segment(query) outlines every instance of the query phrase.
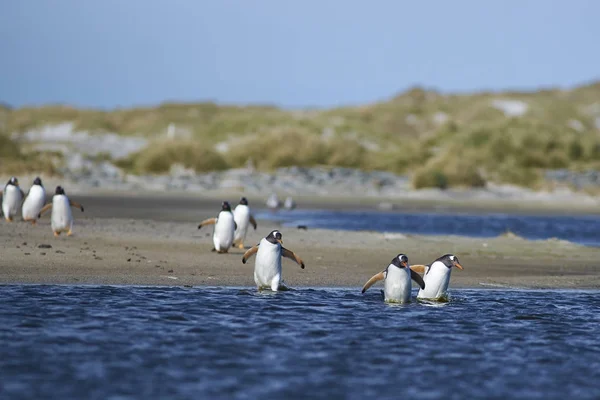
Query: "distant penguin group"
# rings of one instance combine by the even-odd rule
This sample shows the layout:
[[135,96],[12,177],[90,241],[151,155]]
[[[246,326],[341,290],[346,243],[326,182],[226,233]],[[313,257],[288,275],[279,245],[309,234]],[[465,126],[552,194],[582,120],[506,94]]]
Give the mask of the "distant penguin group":
[[48,209],[52,208],[51,219],[51,226],[54,236],[59,236],[61,232],[66,232],[68,236],[72,235],[73,218],[70,207],[78,207],[83,213],[84,209],[80,204],[69,199],[61,186],[57,186],[51,203],[46,204],[46,192],[40,177],[36,177],[26,196],[19,185],[19,180],[15,177],[11,177],[3,189],[2,206],[2,212],[6,221],[13,222],[20,209],[22,220],[30,223],[35,224]]

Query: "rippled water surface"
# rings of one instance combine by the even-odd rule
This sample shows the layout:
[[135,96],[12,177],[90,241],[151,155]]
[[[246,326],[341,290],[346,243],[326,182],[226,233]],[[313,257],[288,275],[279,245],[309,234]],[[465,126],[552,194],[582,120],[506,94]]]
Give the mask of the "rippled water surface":
[[79,399],[216,398],[351,398],[445,398],[600,398],[600,297],[599,292],[488,290],[453,290],[450,303],[394,305],[384,304],[376,287],[361,296],[359,289],[300,289],[287,292],[258,294],[252,289],[226,288],[174,288],[22,285],[0,287],[0,394],[2,399],[33,398]]
[[528,239],[538,240],[556,238],[593,246],[600,246],[600,215],[579,215],[575,216],[498,214],[499,213],[483,214],[451,213],[351,211],[311,210],[295,210],[291,211],[272,212],[264,211],[258,214],[258,218],[282,221],[285,226],[305,225],[309,227],[348,230],[370,230],[419,234],[448,235],[459,235],[475,237],[494,237],[509,231]]

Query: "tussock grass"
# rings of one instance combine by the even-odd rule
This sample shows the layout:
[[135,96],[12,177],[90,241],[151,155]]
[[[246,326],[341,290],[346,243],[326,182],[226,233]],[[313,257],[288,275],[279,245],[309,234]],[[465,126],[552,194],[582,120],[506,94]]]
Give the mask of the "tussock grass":
[[2,132],[0,132],[0,173],[15,175],[30,173],[37,173],[51,176],[57,174],[57,165],[60,161],[61,157],[59,154],[51,152],[44,152],[30,151],[23,149],[21,145]]
[[[486,181],[505,182],[536,188],[544,170],[559,168],[578,170],[600,167],[600,134],[596,126],[596,118],[600,117],[600,83],[593,83],[566,91],[551,88],[538,91],[448,95],[416,86],[385,101],[358,107],[343,107],[325,110],[284,110],[270,106],[235,106],[210,103],[166,103],[156,107],[121,109],[106,111],[74,108],[58,105],[36,108],[3,109],[0,121],[9,133],[22,132],[33,127],[67,121],[73,122],[76,129],[92,131],[110,131],[125,135],[142,135],[152,139],[151,146],[118,163],[133,173],[163,173],[175,162],[200,171],[243,166],[250,158],[258,168],[267,169],[294,165],[303,166],[322,165],[351,167],[369,170],[382,170],[412,174],[414,187],[483,186]],[[493,105],[495,100],[524,102],[527,106],[524,114],[510,118]],[[163,139],[171,123],[188,138],[168,142]],[[213,151],[215,144],[224,141],[229,144],[229,150],[222,154]]]
[[221,155],[209,147],[199,142],[190,140],[180,141],[159,140],[152,143],[140,151],[131,155],[124,159],[116,162],[119,166],[131,172],[141,174],[160,174],[168,172],[173,164],[180,164],[187,168],[191,168],[198,172],[202,172],[225,169],[229,167]]

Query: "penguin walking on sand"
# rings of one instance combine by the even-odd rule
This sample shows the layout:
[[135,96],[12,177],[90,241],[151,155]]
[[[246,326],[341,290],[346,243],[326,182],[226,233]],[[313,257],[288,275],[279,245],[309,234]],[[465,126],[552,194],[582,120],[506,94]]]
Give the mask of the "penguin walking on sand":
[[266,206],[271,210],[274,211],[278,209],[281,205],[281,202],[279,198],[276,193],[271,193],[266,202]]
[[448,299],[448,295],[447,291],[449,284],[453,266],[461,270],[464,269],[455,255],[451,254],[445,254],[437,259],[430,265],[414,265],[410,267],[412,270],[423,274],[423,279],[426,285],[426,287],[419,290],[416,298],[420,299],[438,301],[444,301]]
[[40,178],[36,177],[33,183],[26,196],[22,206],[22,217],[24,221],[28,221],[34,224],[36,223],[39,215],[46,201],[46,194],[45,189]]
[[244,249],[244,242],[248,229],[248,225],[251,223],[255,231],[257,229],[257,225],[256,221],[251,213],[246,197],[242,197],[239,203],[236,207],[233,212],[234,220],[237,225],[234,235],[234,244],[237,244],[238,248]]
[[24,194],[19,185],[18,179],[15,177],[11,177],[5,186],[3,190],[2,206],[2,210],[4,217],[8,222],[12,222],[14,217],[16,216],[24,198]]
[[216,218],[210,218],[203,221],[199,224],[198,229],[200,229],[206,225],[214,225],[213,239],[214,247],[211,251],[215,251],[219,253],[227,253],[230,247],[232,246],[234,238],[234,234],[237,227],[229,202],[223,201],[221,210]]
[[52,208],[51,219],[51,227],[55,237],[59,236],[62,232],[67,232],[67,236],[72,236],[73,215],[72,217],[71,207],[75,207],[80,209],[83,213],[84,209],[82,205],[69,199],[61,186],[57,186],[51,203],[46,204],[40,211],[38,218],[49,209]]
[[274,230],[267,236],[260,241],[258,245],[254,246],[243,255],[242,262],[245,264],[252,255],[256,254],[254,273],[254,279],[258,290],[270,289],[273,291],[286,290],[288,289],[283,282],[282,277],[282,269],[281,258],[284,257],[292,259],[304,270],[305,265],[301,258],[297,256],[294,252],[283,247],[282,235],[278,230]]
[[401,253],[394,257],[386,269],[370,278],[366,283],[362,289],[362,294],[379,280],[384,280],[384,301],[390,303],[406,303],[410,302],[412,286],[412,279],[423,289],[425,288],[425,283],[420,275],[409,267],[408,258],[406,255]]

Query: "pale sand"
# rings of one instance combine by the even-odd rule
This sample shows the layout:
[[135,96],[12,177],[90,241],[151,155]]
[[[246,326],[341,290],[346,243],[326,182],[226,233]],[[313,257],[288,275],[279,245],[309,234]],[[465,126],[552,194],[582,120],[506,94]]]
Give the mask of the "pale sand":
[[[53,238],[48,214],[35,226],[22,222],[0,222],[0,283],[180,285],[237,286],[253,288],[253,258],[245,266],[241,261],[243,250],[233,248],[228,255],[212,253],[212,227],[197,230],[198,221],[217,215],[221,202],[207,198],[155,196],[133,197],[73,196],[74,200],[84,203],[85,213],[73,208],[75,220],[73,237]],[[289,259],[283,261],[283,277],[290,287],[360,287],[374,274],[385,268],[397,253],[407,253],[412,264],[428,263],[444,253],[455,253],[466,270],[453,270],[451,287],[490,288],[498,287],[600,289],[600,250],[555,240],[533,242],[516,238],[475,239],[451,236],[440,237],[362,232],[350,232],[315,229],[301,230],[283,227],[284,244],[304,259],[307,268],[303,270]],[[245,245],[255,244],[273,229],[281,227],[274,223],[258,220],[258,230],[249,232]],[[337,205],[326,203],[309,205],[330,208]],[[52,248],[39,248],[40,244],[50,244]],[[238,200],[230,196],[233,205]]]

